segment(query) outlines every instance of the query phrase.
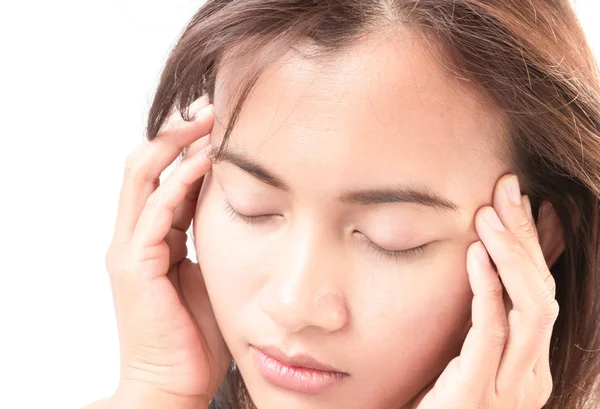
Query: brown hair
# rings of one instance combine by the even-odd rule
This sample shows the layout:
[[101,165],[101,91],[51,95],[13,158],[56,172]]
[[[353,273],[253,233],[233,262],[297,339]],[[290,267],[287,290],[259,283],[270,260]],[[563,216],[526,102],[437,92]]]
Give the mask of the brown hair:
[[[315,45],[315,57],[326,57],[341,52],[364,35],[401,24],[410,27],[432,46],[444,51],[444,65],[455,78],[470,83],[505,112],[508,119],[513,166],[531,200],[535,213],[543,200],[552,203],[562,223],[566,249],[551,269],[557,285],[556,298],[562,310],[553,329],[550,358],[554,387],[546,408],[559,409],[597,408],[600,403],[595,391],[600,389],[600,283],[598,269],[599,244],[600,150],[600,95],[598,71],[569,0],[208,0],[190,21],[167,61],[148,117],[147,138],[154,138],[173,109],[178,109],[186,120],[190,119],[186,106],[207,92],[212,102],[218,67],[227,66],[231,49],[251,63],[237,71],[240,79],[239,95],[218,153],[222,152],[247,97],[264,68],[295,45],[305,42]],[[254,407],[233,364],[226,378],[234,393],[233,407]]]

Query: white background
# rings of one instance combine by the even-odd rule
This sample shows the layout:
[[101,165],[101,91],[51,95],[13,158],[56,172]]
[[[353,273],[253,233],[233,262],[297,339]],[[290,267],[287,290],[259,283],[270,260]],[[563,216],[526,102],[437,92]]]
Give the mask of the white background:
[[[111,237],[125,156],[142,141],[146,115],[160,71],[170,48],[202,0],[3,1],[0,5],[0,283],[0,408],[13,409],[53,408],[76,409],[91,401],[110,395],[118,382],[118,343],[109,283],[105,272],[104,257]],[[577,0],[576,7],[596,55],[600,56],[599,0]]]

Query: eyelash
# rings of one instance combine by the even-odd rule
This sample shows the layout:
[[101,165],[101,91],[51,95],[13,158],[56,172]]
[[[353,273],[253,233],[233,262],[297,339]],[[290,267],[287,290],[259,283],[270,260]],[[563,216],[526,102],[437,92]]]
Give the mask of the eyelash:
[[272,214],[273,215],[268,215],[250,216],[244,215],[236,211],[231,205],[229,201],[225,200],[224,204],[225,206],[225,210],[230,216],[231,220],[237,221],[240,220],[252,225],[258,224],[262,222],[273,218],[278,215]]
[[402,250],[388,250],[381,247],[377,245],[370,240],[362,233],[358,232],[363,238],[367,245],[376,255],[381,256],[388,259],[395,260],[401,260],[409,258],[414,257],[423,253],[425,249],[430,243],[426,243],[420,246],[408,249]]
[[[429,242],[420,246],[404,250],[388,250],[381,247],[372,242],[368,237],[363,234],[358,232],[371,250],[372,250],[379,256],[393,260],[398,260],[405,259],[416,256],[423,253],[424,249],[428,246]],[[272,214],[266,215],[252,216],[244,215],[236,211],[232,206],[229,201],[225,200],[224,204],[225,210],[233,221],[242,221],[251,225],[255,225],[273,218],[278,215]]]

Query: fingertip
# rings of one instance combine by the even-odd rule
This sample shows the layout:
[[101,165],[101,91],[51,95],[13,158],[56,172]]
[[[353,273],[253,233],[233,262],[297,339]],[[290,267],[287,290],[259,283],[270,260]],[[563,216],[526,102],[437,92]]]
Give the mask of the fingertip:
[[478,262],[483,265],[491,265],[491,261],[488,253],[487,250],[482,242],[483,241],[477,241],[472,245],[475,256]]
[[214,108],[212,104],[203,104],[201,105],[199,104],[194,107],[190,106],[190,116],[192,122],[201,122],[213,117],[214,115]]
[[190,104],[189,109],[192,116],[194,116],[205,107],[209,105],[210,104],[210,100],[207,94],[205,94]]
[[213,104],[209,104],[209,105],[203,107],[199,112],[199,116],[204,119],[207,118],[212,117],[214,114],[214,108]]
[[481,236],[481,234],[485,234],[488,230],[489,223],[487,221],[487,217],[489,213],[495,213],[495,209],[490,205],[486,205],[479,208],[475,214],[474,219],[474,224],[478,234]]
[[485,283],[490,277],[497,276],[495,264],[491,258],[483,242],[479,240],[473,243],[469,246],[467,258],[467,271],[469,275],[471,284],[474,290],[477,288],[481,288],[486,285]]

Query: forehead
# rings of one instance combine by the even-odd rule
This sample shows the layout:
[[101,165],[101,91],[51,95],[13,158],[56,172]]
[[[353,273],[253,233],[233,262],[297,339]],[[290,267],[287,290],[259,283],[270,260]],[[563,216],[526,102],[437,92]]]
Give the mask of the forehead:
[[[261,75],[247,100],[232,134],[228,147],[242,150],[271,169],[276,169],[300,185],[310,182],[314,188],[330,189],[397,182],[414,182],[444,189],[449,193],[460,185],[468,185],[476,175],[480,182],[497,177],[507,167],[508,155],[503,143],[506,139],[506,121],[501,111],[464,82],[457,81],[443,66],[443,58],[418,36],[407,30],[396,30],[393,35],[367,37],[333,58],[304,58],[302,52],[290,51],[268,67]],[[212,135],[213,143],[219,143],[239,89],[240,69],[245,63],[232,61],[222,67],[217,78],[214,102],[217,118]],[[305,169],[301,175],[295,169]]]

